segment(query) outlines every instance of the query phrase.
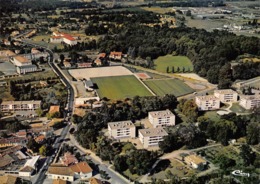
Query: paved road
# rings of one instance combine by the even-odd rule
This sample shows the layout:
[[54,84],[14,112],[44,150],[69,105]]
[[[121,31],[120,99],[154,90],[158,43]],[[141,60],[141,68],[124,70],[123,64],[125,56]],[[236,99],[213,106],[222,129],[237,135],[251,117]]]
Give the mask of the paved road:
[[[68,110],[67,108],[68,113],[64,115],[64,118],[70,118],[72,114],[74,102],[74,91],[71,85],[68,80],[67,81],[63,74],[59,69],[55,63],[53,62],[54,58],[53,53],[50,49],[42,47],[41,45],[34,44],[30,43],[25,40],[21,41],[28,46],[36,47],[40,47],[45,49],[49,54],[48,63],[54,72],[59,76],[61,80],[67,88],[68,90],[68,102],[67,100],[68,106]],[[49,165],[51,164],[55,156],[55,155],[50,156],[46,159],[44,167],[42,167],[38,174],[34,177],[32,182],[35,184],[41,184],[44,182],[46,175],[45,175],[47,170],[48,170]],[[64,127],[59,138],[57,139],[53,145],[54,150],[58,150],[61,145],[60,139],[61,140],[63,140],[66,136],[69,130],[70,127],[69,123],[66,127]]]

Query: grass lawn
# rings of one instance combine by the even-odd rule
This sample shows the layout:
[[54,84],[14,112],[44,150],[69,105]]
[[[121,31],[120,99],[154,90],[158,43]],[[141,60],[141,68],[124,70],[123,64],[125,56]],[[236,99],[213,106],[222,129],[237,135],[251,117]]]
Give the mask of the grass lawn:
[[148,80],[143,82],[153,91],[153,92],[159,96],[163,96],[166,94],[172,94],[176,96],[177,97],[194,92],[194,90],[180,80],[176,79],[163,79],[161,80]]
[[106,97],[110,99],[116,100],[117,99],[131,98],[138,95],[139,96],[152,96],[152,94],[147,90],[143,84],[139,82],[137,78],[131,75],[126,75],[128,76],[117,76],[105,77],[91,78],[92,82],[97,84],[98,90],[97,88],[97,92],[100,98]]
[[232,112],[237,113],[249,113],[250,111],[251,110],[247,110],[242,107],[237,103],[233,103],[231,108],[230,109]]
[[217,111],[208,111],[206,112],[205,112],[204,116],[208,117],[210,120],[214,121],[218,121],[220,119],[220,115],[217,114]]
[[169,71],[171,74],[172,70],[172,67],[174,67],[174,70],[176,73],[179,66],[180,72],[183,72],[183,67],[185,68],[185,72],[189,71],[193,71],[193,66],[190,60],[185,56],[179,56],[165,55],[167,56],[162,56],[157,58],[154,63],[155,65],[155,70],[163,73],[167,73],[167,67],[169,67]]

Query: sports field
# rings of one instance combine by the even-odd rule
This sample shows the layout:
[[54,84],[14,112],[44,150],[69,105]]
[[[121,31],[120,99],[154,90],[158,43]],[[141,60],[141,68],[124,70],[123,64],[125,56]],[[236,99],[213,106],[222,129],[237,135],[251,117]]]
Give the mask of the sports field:
[[[183,72],[183,68],[184,66],[185,70],[184,72],[193,71],[193,66],[191,62],[188,57],[184,56],[179,56],[165,55],[167,56],[162,56],[157,58],[154,63],[155,65],[155,70],[159,71],[160,72],[167,73],[167,67],[169,67],[169,73],[172,73],[172,69],[174,66],[174,72],[182,73]],[[178,72],[178,68],[179,66],[179,70]]]
[[194,90],[180,80],[178,79],[162,79],[158,80],[147,80],[143,82],[158,96],[163,96],[166,94],[172,94],[176,96],[177,97],[188,94],[194,92]]
[[139,96],[152,96],[152,95],[149,91],[135,76],[131,75],[126,75],[128,76],[117,76],[105,77],[91,78],[92,82],[97,85],[98,89],[97,88],[97,92],[100,98],[106,97],[109,99],[115,100],[118,99],[131,98],[138,95]]

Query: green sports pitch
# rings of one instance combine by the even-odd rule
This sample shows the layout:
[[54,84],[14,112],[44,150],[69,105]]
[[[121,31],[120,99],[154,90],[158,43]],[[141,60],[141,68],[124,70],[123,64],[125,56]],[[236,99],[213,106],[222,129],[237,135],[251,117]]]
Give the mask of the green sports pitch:
[[131,75],[126,75],[128,76],[117,76],[105,77],[91,78],[92,82],[97,85],[98,89],[97,88],[97,92],[100,98],[104,98],[105,97],[112,100],[131,98],[138,95],[139,96],[153,96],[149,91],[135,76]]
[[178,79],[162,79],[158,80],[148,80],[143,82],[158,96],[163,96],[166,94],[172,94],[176,96],[177,97],[182,96],[193,92],[195,91],[186,84],[180,80]]
[[[167,73],[167,67],[169,68],[168,73],[172,73],[172,69],[174,69],[174,72],[180,72],[182,73],[184,68],[184,72],[189,72],[193,71],[193,66],[191,62],[188,57],[184,56],[179,56],[165,55],[167,56],[162,56],[157,58],[154,63],[155,65],[155,70],[163,73]],[[178,69],[179,67],[179,71],[177,71]]]

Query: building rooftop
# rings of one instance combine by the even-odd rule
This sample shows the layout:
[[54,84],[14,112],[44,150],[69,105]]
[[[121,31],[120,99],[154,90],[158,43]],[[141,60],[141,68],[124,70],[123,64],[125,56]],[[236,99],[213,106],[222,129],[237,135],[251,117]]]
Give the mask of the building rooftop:
[[220,100],[218,98],[213,95],[208,95],[204,96],[197,96],[195,97],[201,101],[215,100]]
[[20,143],[28,139],[26,138],[13,136],[12,137],[4,138],[0,138],[0,144],[11,144]]
[[61,162],[65,165],[68,166],[75,163],[78,163],[78,161],[76,157],[69,152],[67,152],[63,155],[65,156],[61,158]]
[[214,93],[227,94],[234,93],[238,93],[236,92],[231,89],[224,89],[222,90],[214,90]]
[[122,52],[110,52],[110,56],[121,56],[122,54]]
[[78,173],[89,173],[93,171],[91,167],[85,162],[80,162],[76,164],[70,166],[71,170]]
[[67,184],[67,181],[60,179],[55,179],[54,181],[53,179],[53,184]]
[[89,179],[89,184],[102,184],[102,181],[98,179],[97,179],[94,177],[93,177]]
[[52,105],[51,107],[50,105],[49,113],[55,113],[60,111],[60,106],[58,105]]
[[29,166],[26,166],[22,168],[21,167],[20,172],[31,172],[35,170],[33,168]]
[[130,121],[126,121],[112,122],[108,123],[108,125],[111,129],[115,129],[128,128],[135,127],[135,125],[131,122],[133,121],[128,120]]
[[168,108],[167,110],[161,111],[155,111],[149,112],[149,116],[150,115],[154,118],[162,118],[171,116],[175,116]]
[[21,56],[15,56],[14,58],[18,61],[22,63],[26,63],[30,61],[25,57]]
[[186,157],[185,156],[185,160],[190,161],[188,162],[192,162],[196,164],[204,163],[207,161],[202,158],[196,155],[190,155]]
[[99,53],[98,58],[105,58],[106,57],[106,53]]
[[240,99],[251,100],[260,100],[260,95],[242,95],[241,94]]
[[33,156],[31,159],[27,160],[27,161],[24,166],[26,166],[24,167],[28,166],[32,168],[35,168],[36,162],[39,160],[40,156]]
[[32,65],[19,66],[19,68],[23,69],[28,68],[37,68],[37,66],[32,64]]
[[0,168],[3,167],[4,167],[14,162],[15,160],[9,155],[3,155],[5,156],[0,156],[0,160],[1,160],[0,164]]
[[2,175],[4,176],[0,176],[0,184],[15,184],[17,181],[17,177],[16,176],[8,175]]
[[70,169],[72,168],[66,166],[62,164],[54,164],[50,166],[48,170],[48,173],[51,174],[61,175],[68,176],[74,176],[74,172]]
[[40,105],[41,103],[41,101],[4,101],[0,104],[3,105],[15,105],[30,104],[36,104]]
[[169,134],[162,128],[152,128],[148,129],[143,129],[139,130],[139,133],[143,135],[145,137],[160,136],[166,136]]

